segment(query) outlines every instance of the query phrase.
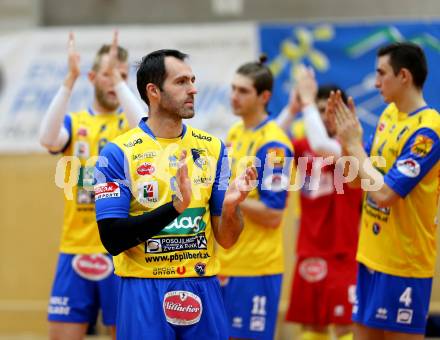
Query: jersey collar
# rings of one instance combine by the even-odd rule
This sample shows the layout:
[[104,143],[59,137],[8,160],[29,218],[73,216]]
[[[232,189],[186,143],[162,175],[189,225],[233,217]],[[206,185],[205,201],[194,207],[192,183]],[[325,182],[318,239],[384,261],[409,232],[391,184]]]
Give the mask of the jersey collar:
[[[152,138],[156,140],[156,136],[154,134],[151,130],[146,123],[148,119],[148,117],[144,117],[140,120],[139,124],[139,128],[141,129],[148,135]],[[185,124],[182,124],[183,130],[182,128],[182,133],[180,136],[182,140],[185,135],[187,128]]]
[[269,116],[261,122],[255,127],[251,130],[255,131],[259,129],[265,125],[271,120],[270,116]]
[[412,116],[422,111],[431,108],[427,105],[426,105],[422,107],[421,107],[418,109],[417,109],[414,111],[408,114],[408,116]]

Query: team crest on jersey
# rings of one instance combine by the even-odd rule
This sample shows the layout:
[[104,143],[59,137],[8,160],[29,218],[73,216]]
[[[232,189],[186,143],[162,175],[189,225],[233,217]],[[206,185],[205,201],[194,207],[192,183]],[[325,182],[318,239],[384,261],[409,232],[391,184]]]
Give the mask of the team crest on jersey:
[[120,197],[120,187],[118,183],[116,182],[106,182],[108,183],[103,183],[95,185],[95,201],[106,198],[113,198]]
[[191,292],[187,291],[170,291],[165,294],[163,301],[163,307],[164,313],[166,317],[167,322],[174,325],[183,326],[192,325],[200,321],[203,309],[202,302],[199,296]]
[[81,254],[75,256],[72,260],[72,266],[75,272],[80,276],[86,279],[94,281],[99,281],[109,276],[113,271],[113,265],[111,260],[106,256],[102,254]]
[[207,157],[207,150],[205,149],[198,149],[192,148],[191,151],[192,157],[195,165],[199,168],[203,170],[206,170],[208,162]]
[[397,168],[399,172],[406,176],[411,178],[415,178],[419,175],[421,170],[420,168],[420,164],[412,158],[407,158],[409,159],[405,159],[397,161]]
[[299,267],[299,272],[302,278],[308,282],[316,282],[320,281],[326,277],[328,272],[327,263],[324,259],[315,257],[311,258],[308,258],[302,261]]
[[433,140],[427,136],[423,135],[417,135],[411,147],[411,153],[416,156],[420,157],[424,157],[428,155],[432,148],[434,144]]

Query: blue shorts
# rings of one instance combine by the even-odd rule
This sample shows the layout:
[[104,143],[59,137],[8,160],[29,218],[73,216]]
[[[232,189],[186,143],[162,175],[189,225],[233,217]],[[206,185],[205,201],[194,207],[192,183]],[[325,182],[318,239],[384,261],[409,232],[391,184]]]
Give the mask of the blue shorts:
[[199,339],[222,340],[228,339],[226,314],[217,277],[203,277],[201,278],[159,279],[141,278],[121,278],[119,293],[117,325],[117,339],[132,340],[143,338],[151,340],[184,339],[192,340]]
[[222,290],[229,324],[228,328],[230,337],[256,339],[273,339],[275,331],[282,280],[282,274],[276,275],[255,276],[247,277],[221,277]]
[[432,283],[432,278],[411,278],[394,276],[375,271],[370,270],[364,265],[360,263],[359,266],[356,293],[353,309],[353,321],[369,327],[398,332],[407,333],[424,334],[428,314]]
[[58,322],[87,323],[93,323],[96,319],[99,309],[102,308],[103,323],[108,326],[116,324],[116,311],[118,287],[120,279],[113,272],[114,269],[111,256],[102,254],[82,255],[66,254],[60,253],[48,308],[48,320]]

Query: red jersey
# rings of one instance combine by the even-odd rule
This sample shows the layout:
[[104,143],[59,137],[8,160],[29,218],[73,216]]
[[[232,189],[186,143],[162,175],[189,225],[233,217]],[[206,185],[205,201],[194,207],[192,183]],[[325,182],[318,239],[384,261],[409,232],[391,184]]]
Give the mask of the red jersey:
[[[300,227],[297,246],[297,255],[302,256],[348,255],[354,257],[356,253],[359,231],[359,225],[361,209],[362,190],[350,188],[344,183],[344,194],[337,194],[334,183],[335,164],[323,166],[320,173],[315,170],[312,175],[312,163],[315,169],[320,168],[318,155],[313,152],[306,138],[292,141],[295,151],[295,160],[297,164],[297,170],[304,177],[304,184],[301,189],[300,200],[301,212]],[[297,160],[302,157],[307,157],[307,166],[301,166],[302,161]]]

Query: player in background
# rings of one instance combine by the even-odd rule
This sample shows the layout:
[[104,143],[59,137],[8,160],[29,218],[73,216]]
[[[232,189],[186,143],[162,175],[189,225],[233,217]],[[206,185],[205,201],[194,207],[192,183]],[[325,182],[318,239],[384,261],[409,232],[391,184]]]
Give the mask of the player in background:
[[357,265],[355,259],[358,238],[362,190],[350,188],[347,184],[335,183],[335,163],[342,154],[341,144],[335,139],[335,126],[328,117],[327,102],[330,92],[339,89],[333,85],[318,87],[313,71],[302,66],[298,74],[288,109],[291,117],[281,116],[280,125],[288,129],[293,117],[302,111],[305,131],[305,136],[293,139],[297,171],[304,180],[300,195],[301,216],[296,251],[297,257],[293,280],[289,307],[286,320],[301,324],[301,340],[331,339],[331,332],[329,326],[333,326],[335,336],[339,339],[352,339],[351,315],[356,279]]
[[347,154],[356,158],[359,162],[358,178],[361,182],[362,188],[367,191],[364,199],[357,256],[359,267],[353,316],[356,339],[423,339],[427,321],[436,254],[436,215],[439,191],[440,151],[440,114],[426,103],[423,93],[423,86],[428,73],[426,59],[423,51],[418,45],[407,42],[398,42],[383,47],[378,50],[376,64],[376,86],[388,105],[380,117],[375,132],[364,150],[362,143],[362,129],[356,115],[353,101],[349,99],[348,106],[343,103],[339,93],[333,94],[330,99],[330,105],[335,113],[337,136]]
[[[96,198],[96,215],[102,242],[114,257],[116,274],[121,276],[118,305],[117,339],[194,339],[195,337],[220,340],[228,337],[225,311],[217,277],[219,266],[214,249],[214,239],[225,248],[231,247],[237,240],[243,228],[239,204],[247,197],[251,180],[256,180],[256,170],[252,166],[245,169],[243,174],[228,185],[229,167],[224,145],[218,138],[183,123],[183,119],[194,117],[194,103],[196,92],[195,77],[190,66],[186,61],[187,55],[176,50],[167,50],[154,51],[143,58],[137,73],[137,84],[140,95],[149,107],[149,118],[143,118],[137,127],[120,136],[102,150],[101,156],[108,160],[108,164],[99,164],[95,170],[101,181],[95,186]],[[183,184],[185,193],[190,191],[190,195],[179,195],[179,183]],[[183,169],[179,175],[179,161]]]
[[[40,131],[40,143],[52,153],[62,153],[66,156],[75,156],[77,163],[73,161],[66,175],[78,176],[78,185],[73,188],[73,200],[65,198],[64,222],[58,263],[48,309],[49,331],[49,339],[83,339],[89,323],[94,322],[98,309],[102,308],[104,324],[111,327],[113,336],[116,318],[117,278],[113,273],[112,261],[100,241],[95,216],[93,184],[94,184],[93,170],[96,160],[92,157],[97,156],[105,144],[139,121],[144,110],[125,82],[128,75],[127,51],[117,45],[117,32],[115,32],[112,45],[105,45],[101,47],[96,56],[88,77],[94,88],[93,104],[87,109],[77,112],[66,114],[69,100],[73,87],[80,74],[80,57],[76,50],[73,33],[69,34],[68,49],[68,71],[63,84],[52,101],[42,121]],[[73,164],[80,165],[78,170]]]
[[283,236],[281,223],[287,196],[293,152],[289,138],[268,115],[266,108],[271,96],[273,77],[268,67],[264,65],[265,58],[261,57],[259,61],[246,63],[238,68],[232,82],[231,104],[234,114],[242,119],[229,130],[227,142],[232,160],[232,178],[236,177],[249,161],[257,165],[259,184],[240,205],[244,219],[244,229],[237,243],[229,249],[218,248],[218,253],[221,263],[221,275],[223,295],[228,316],[229,337],[234,338],[270,339],[274,338],[284,265],[283,260]]

